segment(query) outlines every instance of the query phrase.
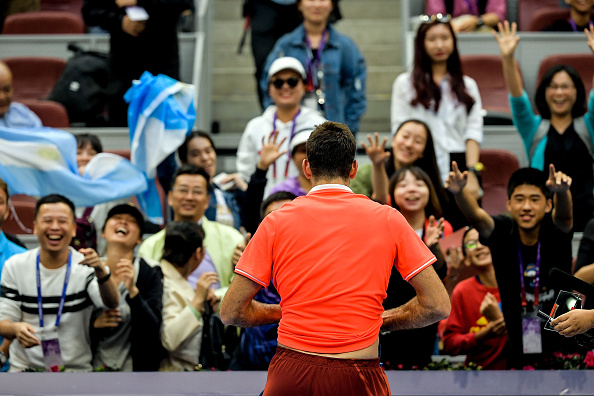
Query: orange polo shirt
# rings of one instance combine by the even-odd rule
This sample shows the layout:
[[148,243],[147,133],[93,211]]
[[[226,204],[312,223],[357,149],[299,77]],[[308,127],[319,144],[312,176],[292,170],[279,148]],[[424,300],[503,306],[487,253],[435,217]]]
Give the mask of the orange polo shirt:
[[281,297],[282,318],[278,330],[278,342],[294,349],[319,353],[340,353],[362,349],[374,344],[383,321],[381,317],[392,265],[396,267],[406,281],[437,260],[397,210],[374,202],[362,195],[355,195],[347,186],[335,185],[316,186],[308,195],[296,199],[266,217],[243,253],[234,271],[265,287],[272,280]]

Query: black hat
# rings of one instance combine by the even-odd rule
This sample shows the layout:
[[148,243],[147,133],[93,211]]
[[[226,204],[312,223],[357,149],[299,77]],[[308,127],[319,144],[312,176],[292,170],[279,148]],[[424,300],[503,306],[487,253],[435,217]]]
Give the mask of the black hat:
[[138,225],[140,232],[140,237],[142,237],[144,233],[145,229],[145,223],[143,214],[140,211],[134,204],[130,203],[126,203],[117,205],[111,208],[108,213],[106,218],[105,223],[112,217],[119,214],[128,214],[132,216],[136,221]]

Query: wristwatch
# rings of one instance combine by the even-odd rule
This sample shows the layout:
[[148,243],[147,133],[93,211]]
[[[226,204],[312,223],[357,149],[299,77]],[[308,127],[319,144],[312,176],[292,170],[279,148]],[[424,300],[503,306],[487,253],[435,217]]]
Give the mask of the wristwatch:
[[4,366],[8,360],[7,356],[1,351],[0,352],[0,367]]
[[482,17],[483,16],[479,16],[477,19],[476,25],[477,29],[483,27],[485,23]]
[[478,175],[485,169],[484,165],[480,162],[476,162],[474,166],[468,168],[468,171]]

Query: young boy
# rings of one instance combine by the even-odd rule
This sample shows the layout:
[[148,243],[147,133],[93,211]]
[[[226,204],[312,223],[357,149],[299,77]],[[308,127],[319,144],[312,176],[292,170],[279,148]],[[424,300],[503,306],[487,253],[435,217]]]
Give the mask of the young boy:
[[460,171],[454,161],[446,186],[454,195],[457,203],[469,222],[479,231],[481,241],[490,247],[500,293],[503,313],[508,333],[509,350],[508,367],[521,368],[528,366],[545,369],[545,360],[557,351],[574,351],[578,348],[577,344],[569,342],[553,332],[543,330],[543,325],[536,316],[539,309],[549,314],[559,290],[555,289],[553,281],[549,276],[549,271],[553,266],[567,272],[571,271],[572,254],[571,247],[573,219],[572,215],[571,178],[560,172],[556,172],[552,163],[549,168],[549,177],[542,171],[532,168],[523,168],[513,173],[508,183],[508,193],[507,208],[511,216],[503,215],[492,217],[479,207],[477,202],[465,189],[467,174]]

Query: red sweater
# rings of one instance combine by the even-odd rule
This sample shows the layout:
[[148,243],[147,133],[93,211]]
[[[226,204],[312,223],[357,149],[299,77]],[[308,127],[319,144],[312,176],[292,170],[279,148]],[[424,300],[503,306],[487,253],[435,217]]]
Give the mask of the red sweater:
[[488,291],[500,301],[498,288],[488,288],[481,284],[475,276],[461,281],[454,289],[451,300],[451,313],[447,321],[443,340],[445,353],[452,355],[467,354],[466,363],[472,362],[488,370],[506,370],[506,361],[504,351],[507,339],[506,335],[486,339],[478,345],[475,334],[488,325],[488,321],[480,312],[480,305]]

